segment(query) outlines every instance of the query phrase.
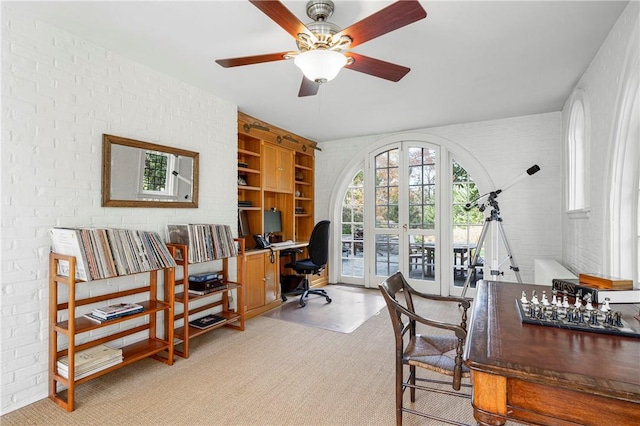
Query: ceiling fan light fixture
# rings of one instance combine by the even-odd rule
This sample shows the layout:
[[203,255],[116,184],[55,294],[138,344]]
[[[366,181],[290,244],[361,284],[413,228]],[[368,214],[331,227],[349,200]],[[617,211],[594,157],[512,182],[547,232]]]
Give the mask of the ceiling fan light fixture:
[[347,63],[347,57],[339,52],[331,50],[318,49],[304,52],[296,56],[294,60],[295,65],[301,69],[306,78],[317,83],[324,83],[329,81],[336,77],[339,72]]

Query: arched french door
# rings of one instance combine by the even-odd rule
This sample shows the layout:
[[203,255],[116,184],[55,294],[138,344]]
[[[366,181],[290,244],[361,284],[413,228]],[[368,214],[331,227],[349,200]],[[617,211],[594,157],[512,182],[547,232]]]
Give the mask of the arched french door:
[[366,203],[366,217],[371,238],[366,238],[368,263],[372,266],[367,269],[369,275],[365,282],[376,283],[400,270],[414,288],[428,293],[441,294],[440,282],[441,224],[441,162],[439,146],[420,141],[405,141],[388,146],[370,154],[368,165],[369,199],[375,202]]

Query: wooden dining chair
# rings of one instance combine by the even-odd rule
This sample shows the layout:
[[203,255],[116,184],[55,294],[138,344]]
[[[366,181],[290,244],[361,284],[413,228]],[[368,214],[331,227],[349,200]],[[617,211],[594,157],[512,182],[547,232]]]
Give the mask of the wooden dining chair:
[[[379,284],[388,308],[395,335],[395,351],[396,425],[401,426],[403,411],[451,424],[464,424],[406,406],[402,403],[405,388],[410,388],[410,402],[415,403],[415,389],[462,397],[470,398],[470,394],[459,390],[472,387],[469,383],[463,383],[463,379],[470,376],[469,369],[463,364],[462,355],[467,332],[467,313],[471,299],[451,296],[449,297],[430,295],[418,292],[409,285],[401,273],[397,272]],[[460,317],[460,323],[454,324],[416,314],[414,298],[447,303]],[[445,376],[449,376],[449,380],[442,380],[417,377],[416,367],[430,370]],[[430,329],[435,330],[434,334],[418,334],[416,330]],[[430,382],[430,385],[418,385],[415,381]],[[408,366],[408,375],[405,379],[405,366]],[[448,390],[444,385],[453,387]]]

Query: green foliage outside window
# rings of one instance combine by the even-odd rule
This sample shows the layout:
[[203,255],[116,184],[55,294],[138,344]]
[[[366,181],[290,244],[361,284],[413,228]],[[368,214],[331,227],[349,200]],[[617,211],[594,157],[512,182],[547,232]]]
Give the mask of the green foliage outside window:
[[160,192],[165,191],[167,183],[167,174],[168,158],[166,154],[161,154],[153,152],[146,152],[145,164],[143,180],[143,190],[148,191],[156,191]]

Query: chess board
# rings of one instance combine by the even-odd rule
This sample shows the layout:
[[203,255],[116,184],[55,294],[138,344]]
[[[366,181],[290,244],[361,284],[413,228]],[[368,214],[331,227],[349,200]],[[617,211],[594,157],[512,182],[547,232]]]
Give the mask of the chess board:
[[522,323],[532,324],[567,329],[633,337],[640,338],[640,331],[635,330],[616,312],[606,313],[594,308],[593,312],[585,309],[580,312],[572,307],[557,307],[555,310],[550,306],[537,305],[533,306],[532,302],[523,303],[520,299],[516,299],[516,308]]

